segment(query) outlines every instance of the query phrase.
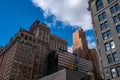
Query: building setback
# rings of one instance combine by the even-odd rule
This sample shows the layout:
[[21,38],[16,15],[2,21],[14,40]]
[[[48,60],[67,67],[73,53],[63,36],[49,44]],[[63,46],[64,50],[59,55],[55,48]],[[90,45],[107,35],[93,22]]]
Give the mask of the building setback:
[[89,0],[89,9],[88,9],[91,13],[92,18],[92,22],[94,30],[96,40],[97,48],[97,49],[99,53],[99,60],[101,72],[102,78],[105,80],[120,80],[120,0]]
[[[3,56],[0,67],[0,80],[37,80],[42,77],[46,75],[47,75],[47,69],[46,65],[47,65],[46,59],[47,55],[51,50],[56,50],[54,49],[60,48],[67,51],[67,41],[57,36],[51,34],[50,32],[50,28],[49,28],[44,24],[42,24],[38,21],[36,21],[31,25],[30,30],[31,31],[28,31],[21,29],[20,30],[11,40],[7,46],[6,44],[6,46],[2,52],[0,53],[4,54],[0,56],[0,57]],[[53,46],[52,44],[55,42],[55,43]]]

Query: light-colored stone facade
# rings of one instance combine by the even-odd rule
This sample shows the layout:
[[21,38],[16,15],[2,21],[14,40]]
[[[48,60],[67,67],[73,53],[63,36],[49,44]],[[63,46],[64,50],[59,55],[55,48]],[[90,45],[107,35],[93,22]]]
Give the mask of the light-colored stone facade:
[[[120,0],[89,0],[89,9],[91,13],[92,18],[92,22],[94,30],[96,40],[97,48],[97,49],[99,53],[99,60],[101,72],[102,78],[106,80],[120,80],[120,78],[119,71],[117,71],[117,67],[119,67],[120,65],[120,33],[117,32],[116,27],[118,25],[120,25],[120,21],[119,21],[115,23],[113,19],[113,17],[118,15],[120,12],[120,10],[114,12],[116,13],[112,14],[110,9],[111,9],[113,6],[115,10],[115,6],[117,3],[120,7]],[[111,50],[106,50],[105,45],[107,43],[111,41],[114,41],[114,44],[112,44],[116,46],[115,47],[110,49]],[[111,37],[104,40],[103,37],[103,33],[108,32],[106,31],[110,30],[112,35]],[[97,1],[102,1],[103,6],[102,7],[100,10],[97,10],[96,3],[97,5]],[[105,12],[106,13],[106,17],[105,19],[101,21],[99,20],[99,16]],[[107,27],[103,30],[102,30],[100,25],[104,24],[107,20],[108,22],[108,27]],[[114,60],[113,53],[114,53],[117,52],[117,56],[119,59],[119,60],[115,62]],[[115,70],[115,75],[118,75],[115,77],[113,77],[111,70],[111,69],[115,69],[116,71]],[[109,63],[108,58],[109,54],[110,55],[112,56],[111,60],[114,62]],[[111,44],[110,48],[112,46]],[[107,1],[112,1],[110,2]]]

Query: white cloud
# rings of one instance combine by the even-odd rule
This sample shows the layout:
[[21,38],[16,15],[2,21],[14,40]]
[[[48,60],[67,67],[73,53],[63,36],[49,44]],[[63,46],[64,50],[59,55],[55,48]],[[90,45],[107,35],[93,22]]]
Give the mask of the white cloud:
[[96,48],[96,44],[94,40],[94,37],[92,36],[87,36],[87,38],[86,38],[88,43],[88,47],[91,48],[89,49]]
[[89,11],[87,11],[88,5],[88,0],[33,0],[31,1],[35,4],[34,5],[44,10],[44,15],[46,18],[51,15],[53,15],[57,18],[55,19],[63,22],[66,24],[73,26],[77,26],[81,27],[85,30],[89,30],[92,29],[91,19]]
[[68,48],[68,52],[72,53],[73,51],[72,50],[73,46],[69,46]]

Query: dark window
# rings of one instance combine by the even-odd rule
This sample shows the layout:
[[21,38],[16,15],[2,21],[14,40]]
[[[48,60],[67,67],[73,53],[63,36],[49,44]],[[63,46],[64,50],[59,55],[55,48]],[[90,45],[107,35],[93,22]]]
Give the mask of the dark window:
[[25,34],[25,40],[29,39],[28,38],[27,34],[26,36]]
[[23,37],[24,35],[25,34],[21,33],[20,36]]
[[101,29],[102,30],[106,29],[105,28],[103,23],[100,25]]
[[109,55],[107,56],[108,60],[108,63],[113,63],[112,56],[113,55]]
[[99,15],[99,21],[101,22],[103,19],[102,15]]
[[103,36],[103,40],[107,39],[107,33],[105,32],[101,35]]
[[116,11],[119,11],[120,8],[118,3],[117,5],[116,3],[115,7]]
[[97,10],[99,10],[103,8],[103,4],[102,0],[97,0],[96,3]]
[[117,27],[116,25],[117,32],[120,33],[120,25],[118,25]]
[[115,69],[113,67],[111,70],[111,74],[113,78],[117,77],[117,73]]
[[116,69],[119,76],[120,76],[120,67],[117,67]]
[[107,17],[105,12],[102,13],[103,19],[104,19],[108,18]]
[[120,12],[118,15],[120,21]]
[[108,30],[107,32],[107,36],[109,39],[112,35],[110,30]]
[[113,7],[111,7],[110,10],[113,15],[115,12],[115,8]]
[[108,3],[112,2],[114,0],[108,0]]
[[116,63],[119,59],[118,55],[115,51],[115,53],[113,53],[113,58]]
[[109,25],[107,20],[104,24],[105,24],[105,28],[107,28]]
[[113,19],[115,23],[119,21],[119,20],[118,16],[114,16]]

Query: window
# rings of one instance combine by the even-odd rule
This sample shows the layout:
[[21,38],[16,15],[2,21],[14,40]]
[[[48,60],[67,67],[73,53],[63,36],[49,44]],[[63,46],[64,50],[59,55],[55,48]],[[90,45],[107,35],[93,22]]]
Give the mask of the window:
[[117,73],[115,69],[113,67],[111,70],[111,74],[113,78],[117,77]]
[[115,7],[116,11],[119,11],[120,8],[118,3],[117,5],[116,3]]
[[114,49],[115,47],[114,41],[110,41],[110,42],[105,43],[105,47],[106,51],[109,51],[110,49]]
[[97,0],[96,3],[97,10],[99,10],[103,8],[103,5],[102,0]]
[[105,12],[102,13],[103,19],[104,19],[108,18],[107,17]]
[[114,0],[108,0],[108,3],[112,2]]
[[102,30],[106,29],[105,28],[104,24],[103,23],[100,25],[101,29]]
[[105,19],[107,18],[106,13],[104,12],[98,16],[100,22]]
[[110,10],[113,15],[115,12],[115,11],[114,7],[111,7]]
[[111,49],[114,49],[115,47],[114,41],[110,41],[110,45]]
[[115,4],[115,6],[112,6],[110,9],[111,13],[113,14],[118,11],[120,10],[119,4]]
[[119,60],[118,55],[116,52],[112,54],[114,55],[113,56],[114,62],[117,62]]
[[115,23],[119,21],[119,17],[118,16],[114,16],[113,19]]
[[107,33],[105,32],[101,35],[103,36],[103,40],[107,39]]
[[117,27],[116,25],[117,32],[120,33],[120,25],[118,25]]
[[101,22],[103,20],[102,15],[99,15],[99,21]]
[[119,76],[120,76],[120,67],[117,67],[116,69]]
[[107,56],[108,60],[108,63],[113,63],[112,56],[113,55],[109,55]]
[[108,21],[107,21],[103,24],[105,24],[105,28],[106,28],[110,25],[108,25]]
[[103,40],[107,39],[111,37],[111,31],[109,29],[108,31],[103,33],[102,36],[103,36]]
[[112,35],[110,30],[108,30],[107,32],[107,36],[109,39]]
[[109,51],[110,50],[110,46],[109,43],[106,43],[105,46],[106,51]]

